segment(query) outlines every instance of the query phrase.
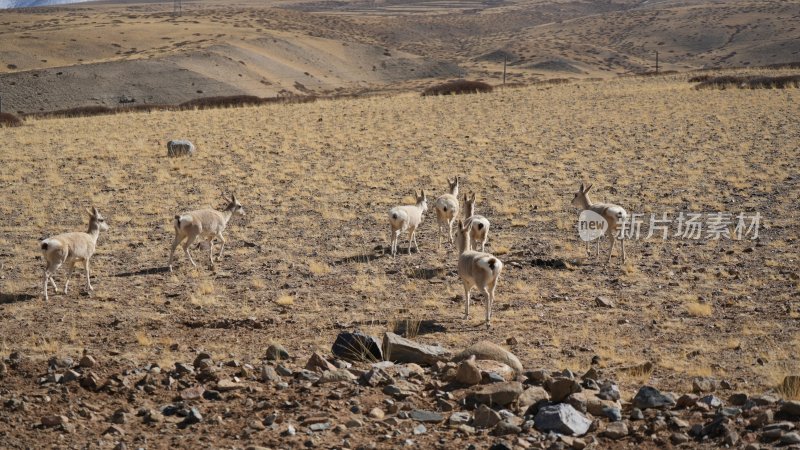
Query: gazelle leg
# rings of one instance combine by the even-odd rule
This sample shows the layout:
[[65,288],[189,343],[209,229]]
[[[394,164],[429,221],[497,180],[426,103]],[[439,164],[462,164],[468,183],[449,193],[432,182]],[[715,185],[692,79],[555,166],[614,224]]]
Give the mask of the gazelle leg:
[[469,317],[470,301],[470,287],[468,283],[464,282],[463,285],[464,285],[465,297],[465,314],[464,318],[466,321]]
[[86,274],[86,277],[87,287],[89,291],[94,291],[93,287],[90,282],[90,273],[89,262],[89,258],[88,258],[84,260],[84,266]]

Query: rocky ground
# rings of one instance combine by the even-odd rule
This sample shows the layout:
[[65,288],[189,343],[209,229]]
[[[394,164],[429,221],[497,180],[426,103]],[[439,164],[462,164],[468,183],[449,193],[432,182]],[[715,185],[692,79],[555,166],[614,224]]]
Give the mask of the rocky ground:
[[[89,448],[225,447],[230,448],[456,448],[529,449],[664,447],[800,448],[800,401],[785,401],[772,394],[752,395],[734,390],[729,381],[710,378],[694,378],[692,393],[668,393],[643,385],[628,403],[616,383],[594,365],[585,373],[524,368],[516,356],[492,342],[481,341],[456,354],[440,346],[424,345],[387,331],[382,342],[366,334],[341,332],[332,348],[332,354],[290,355],[281,345],[270,345],[260,362],[247,363],[176,346],[169,349],[188,358],[169,367],[133,367],[118,359],[98,360],[91,355],[54,355],[46,366],[35,364],[21,352],[12,352],[0,365],[0,375],[4,386],[25,386],[25,395],[6,387],[0,388],[0,434],[6,448],[31,448],[46,442],[56,447]],[[798,389],[800,376],[785,379],[783,387]]]

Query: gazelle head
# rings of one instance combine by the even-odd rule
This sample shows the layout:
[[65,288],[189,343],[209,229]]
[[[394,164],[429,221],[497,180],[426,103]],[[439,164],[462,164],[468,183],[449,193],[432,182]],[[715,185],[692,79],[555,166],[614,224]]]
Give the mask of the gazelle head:
[[427,199],[426,195],[424,191],[425,190],[421,190],[419,195],[417,195],[416,191],[414,192],[416,200],[417,205],[422,207],[422,211],[425,212],[428,210]]
[[234,194],[232,193],[230,200],[223,193],[223,198],[227,203],[225,210],[230,211],[234,214],[238,214],[244,216],[245,214],[243,207]]
[[95,229],[102,231],[106,231],[109,229],[109,225],[106,223],[106,219],[100,214],[96,207],[93,206],[91,209],[86,208],[86,212],[90,215],[90,230]]
[[591,184],[587,187],[584,188],[584,184],[582,182],[578,190],[575,194],[573,199],[571,202],[572,205],[579,208],[586,209],[591,204],[588,195],[589,190],[592,188],[593,184]]
[[447,179],[449,187],[450,193],[451,194],[457,197],[458,196],[459,186],[459,178],[457,175],[452,182],[449,178]]
[[465,193],[463,197],[465,205],[466,217],[471,217],[474,213],[474,206],[476,199],[476,194],[472,192],[470,197]]
[[457,224],[456,230],[454,236],[454,241],[458,254],[471,250],[469,238],[470,226],[468,225],[465,227],[462,221],[460,219]]

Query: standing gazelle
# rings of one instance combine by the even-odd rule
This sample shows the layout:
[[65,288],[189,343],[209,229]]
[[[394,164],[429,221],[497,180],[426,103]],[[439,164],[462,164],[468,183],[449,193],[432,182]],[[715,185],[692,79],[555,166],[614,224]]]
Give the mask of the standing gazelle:
[[82,261],[85,268],[87,288],[89,292],[93,290],[90,280],[89,262],[95,251],[97,241],[100,231],[105,231],[109,228],[104,219],[95,206],[91,209],[87,211],[90,216],[88,232],[74,232],[61,234],[41,241],[40,247],[45,261],[44,278],[44,292],[45,300],[48,300],[48,281],[52,284],[56,292],[59,292],[52,275],[65,263],[68,269],[64,289],[64,294],[68,292],[69,281],[76,263]]
[[221,260],[226,242],[222,234],[233,214],[245,215],[244,209],[233,194],[230,200],[222,194],[227,205],[223,211],[208,209],[197,210],[174,216],[175,237],[172,244],[169,261],[169,268],[172,272],[172,263],[175,250],[180,243],[185,240],[182,246],[186,255],[194,267],[197,267],[188,249],[197,237],[203,238],[209,242],[209,258],[213,266],[213,242],[215,238],[221,241],[220,251],[216,261]]
[[459,187],[459,178],[457,175],[451,183],[449,178],[447,179],[449,187],[449,194],[445,194],[438,197],[434,203],[439,229],[439,247],[441,247],[441,235],[445,232],[445,228],[447,228],[449,242],[453,243],[453,233],[452,228],[454,223],[458,216],[459,210],[459,203],[458,199]]
[[484,293],[486,300],[486,325],[490,324],[492,307],[495,297],[495,289],[503,267],[503,263],[491,254],[471,250],[469,234],[471,227],[465,226],[459,219],[455,235],[455,244],[459,253],[458,272],[463,284],[465,293],[465,319],[469,318],[470,298],[470,291],[472,287],[476,287]]
[[414,193],[416,202],[415,205],[396,206],[389,211],[390,231],[390,247],[391,255],[395,256],[397,252],[397,247],[400,234],[404,232],[408,232],[408,253],[411,254],[412,241],[417,251],[419,251],[416,239],[416,231],[423,219],[423,213],[428,210],[427,199],[423,189],[418,196],[415,189]]
[[[618,205],[606,203],[593,203],[587,194],[592,187],[592,184],[585,188],[582,182],[579,189],[575,194],[571,204],[583,210],[588,210],[600,215],[607,222],[608,226],[605,233],[610,242],[610,246],[607,263],[610,263],[614,247],[615,241],[620,239],[622,254],[622,263],[624,263],[626,258],[624,236],[621,236],[620,229],[627,217],[627,213],[624,208]],[[599,256],[599,251],[600,237],[598,237],[597,250],[597,256]]]
[[470,246],[477,249],[477,242],[481,242],[481,252],[485,251],[485,245],[488,239],[488,234],[490,226],[490,221],[483,216],[474,214],[476,198],[476,193],[471,193],[470,198],[464,193],[465,213],[465,218],[464,225],[470,228],[469,237],[471,241]]

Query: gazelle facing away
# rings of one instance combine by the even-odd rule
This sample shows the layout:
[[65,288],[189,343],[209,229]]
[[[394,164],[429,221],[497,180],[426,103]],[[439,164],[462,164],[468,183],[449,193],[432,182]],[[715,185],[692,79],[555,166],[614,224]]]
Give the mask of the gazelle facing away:
[[75,232],[62,234],[43,240],[40,246],[45,261],[44,278],[44,292],[45,300],[48,300],[48,281],[52,284],[56,292],[59,292],[52,275],[65,263],[68,270],[63,293],[68,293],[68,286],[75,264],[82,260],[86,274],[87,289],[92,292],[93,288],[90,282],[89,261],[95,251],[97,241],[100,231],[105,231],[109,228],[104,218],[95,207],[88,211],[90,216],[88,232]]
[[209,258],[213,266],[213,241],[218,238],[221,242],[221,246],[217,261],[221,259],[224,250],[225,240],[222,234],[233,214],[245,215],[244,209],[233,194],[230,200],[222,194],[227,204],[226,208],[222,211],[210,209],[198,210],[176,215],[174,219],[175,237],[172,244],[169,262],[169,270],[173,269],[172,264],[174,252],[178,245],[185,240],[182,245],[185,253],[192,265],[197,267],[189,251],[191,244],[199,237],[209,241]]
[[488,235],[490,224],[489,220],[480,215],[475,215],[474,208],[476,197],[475,193],[471,193],[470,198],[464,193],[465,213],[465,218],[464,225],[470,229],[469,235],[471,248],[477,248],[477,242],[481,242],[481,251],[485,251],[485,245],[488,239]]
[[503,267],[503,263],[491,254],[471,250],[469,237],[470,227],[464,225],[459,219],[455,235],[455,244],[459,253],[458,272],[463,284],[465,293],[465,319],[469,318],[470,298],[470,291],[472,287],[476,287],[483,292],[486,298],[486,325],[490,323],[492,307],[495,297],[495,289]]
[[451,183],[449,178],[447,179],[449,187],[449,194],[442,195],[436,199],[434,203],[439,229],[439,241],[438,245],[441,246],[441,235],[445,232],[445,228],[447,228],[449,242],[453,243],[453,234],[452,227],[459,213],[459,203],[458,199],[459,185],[459,178],[457,175]]
[[[583,182],[575,194],[571,204],[583,210],[589,210],[603,217],[608,225],[605,234],[608,238],[610,242],[610,246],[607,263],[611,261],[615,241],[619,239],[621,243],[622,255],[622,263],[624,263],[626,258],[625,247],[625,240],[619,234],[620,228],[627,217],[627,212],[621,206],[607,203],[593,203],[587,194],[592,187],[592,184],[585,188]],[[597,237],[597,255],[599,256],[600,241],[601,237]],[[587,253],[588,251],[588,242],[587,244]]]
[[391,255],[394,256],[397,252],[397,247],[400,234],[404,232],[408,232],[408,252],[410,255],[412,241],[417,251],[419,251],[416,240],[416,230],[422,222],[423,218],[423,213],[428,210],[427,199],[423,189],[418,196],[415,189],[414,193],[416,201],[415,205],[396,206],[389,211],[390,230],[390,241]]

